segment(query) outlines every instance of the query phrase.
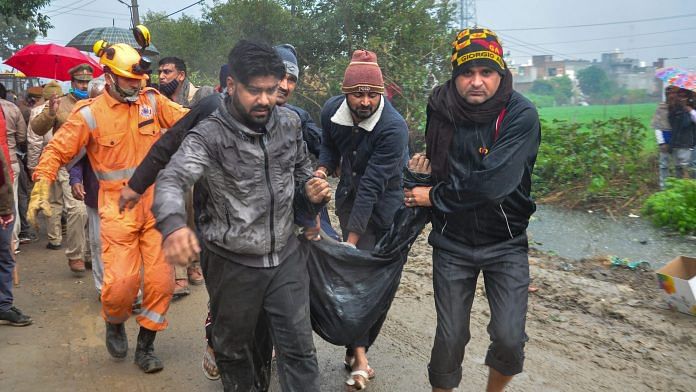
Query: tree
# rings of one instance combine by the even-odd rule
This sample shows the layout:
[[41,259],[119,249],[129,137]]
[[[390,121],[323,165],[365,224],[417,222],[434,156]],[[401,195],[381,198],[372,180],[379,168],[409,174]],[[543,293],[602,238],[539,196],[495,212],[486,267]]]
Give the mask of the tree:
[[551,81],[547,80],[540,79],[534,81],[530,90],[531,93],[539,95],[554,95],[554,85]]
[[[556,77],[546,80],[535,80],[532,85],[529,93],[543,97],[547,96],[553,98],[553,102],[557,105],[567,104],[573,95],[573,87],[572,82],[565,74],[564,76]],[[547,101],[541,98],[538,102],[544,102],[544,107],[549,106]]]
[[574,94],[573,89],[573,83],[569,77],[565,75],[551,79],[554,91],[553,94],[555,100],[558,105],[563,105],[569,103]]
[[585,94],[595,99],[606,99],[610,94],[612,86],[605,71],[601,68],[595,65],[594,65],[579,71],[578,70],[577,76],[581,90]]
[[26,22],[22,22],[14,17],[0,18],[0,58],[9,58],[13,53],[29,43],[33,42],[37,35],[37,31],[29,26]]
[[392,101],[402,114],[412,130],[423,130],[427,97],[434,82],[441,83],[448,79],[450,70],[449,57],[454,31],[450,28],[453,17],[454,2],[430,0],[343,0],[339,1],[299,0],[230,0],[224,3],[218,1],[205,11],[201,21],[189,18],[163,19],[161,14],[147,14],[144,22],[151,30],[154,42],[163,55],[182,57],[193,72],[200,72],[216,80],[220,65],[226,62],[229,49],[241,38],[257,38],[272,44],[289,43],[296,47],[301,70],[300,81],[292,102],[306,109],[317,119],[322,105],[330,96],[339,94],[344,72],[353,50],[363,48],[376,52],[387,85],[398,91]]
[[53,27],[48,16],[39,12],[40,9],[48,5],[51,0],[24,0],[20,1],[14,0],[0,0],[0,13],[4,18],[6,23],[10,24],[8,20],[13,17],[22,22],[27,23],[27,27],[35,30],[46,36],[48,30]]

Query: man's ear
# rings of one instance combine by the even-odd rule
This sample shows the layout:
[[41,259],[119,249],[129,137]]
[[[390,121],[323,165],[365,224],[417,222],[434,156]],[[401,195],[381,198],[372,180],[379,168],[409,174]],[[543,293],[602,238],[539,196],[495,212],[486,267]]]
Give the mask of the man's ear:
[[237,82],[236,81],[233,77],[229,76],[227,76],[226,80],[227,86],[227,90],[228,94],[232,95],[236,87]]

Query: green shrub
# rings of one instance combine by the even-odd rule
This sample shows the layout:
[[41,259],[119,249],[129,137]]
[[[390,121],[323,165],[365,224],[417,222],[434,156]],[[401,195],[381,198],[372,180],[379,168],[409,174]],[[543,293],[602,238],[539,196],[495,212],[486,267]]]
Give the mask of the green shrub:
[[647,199],[643,207],[643,213],[656,225],[662,227],[667,227],[678,230],[681,234],[691,234],[696,233],[696,180],[685,179],[667,178],[665,190],[655,193]]
[[537,108],[544,108],[551,107],[555,106],[554,97],[549,95],[541,95],[529,93],[524,96],[529,99]]
[[645,131],[643,125],[634,118],[620,118],[584,123],[554,120],[550,122],[542,121],[542,140],[534,172],[535,194],[543,196],[554,193],[564,192],[572,199],[579,202],[616,199],[629,199],[647,184],[654,180],[654,157],[646,157],[643,148],[643,135]]

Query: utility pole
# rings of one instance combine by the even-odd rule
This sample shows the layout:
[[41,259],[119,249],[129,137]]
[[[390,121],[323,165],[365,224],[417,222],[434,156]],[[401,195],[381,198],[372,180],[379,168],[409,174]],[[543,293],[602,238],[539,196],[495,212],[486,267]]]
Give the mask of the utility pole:
[[459,26],[461,30],[468,27],[473,27],[477,25],[476,8],[476,0],[460,0],[458,9],[459,19]]
[[138,4],[137,0],[131,0],[131,11],[133,27],[134,27],[140,24],[139,14],[138,9]]

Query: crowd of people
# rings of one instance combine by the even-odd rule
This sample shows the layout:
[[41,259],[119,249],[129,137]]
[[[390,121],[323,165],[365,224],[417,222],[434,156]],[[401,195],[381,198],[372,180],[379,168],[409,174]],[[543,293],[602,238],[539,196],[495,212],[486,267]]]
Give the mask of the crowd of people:
[[[483,273],[491,309],[488,391],[500,391],[523,369],[529,274],[526,229],[535,205],[530,195],[532,173],[541,136],[538,114],[533,104],[512,88],[512,80],[498,36],[491,30],[474,28],[457,33],[451,55],[452,77],[432,92],[427,105],[426,152],[410,154],[408,125],[385,96],[384,80],[376,52],[356,49],[347,63],[340,94],[323,104],[319,126],[304,109],[289,104],[301,75],[296,49],[290,44],[272,46],[251,40],[240,40],[231,50],[216,87],[195,87],[188,78],[185,60],[166,56],[158,62],[158,88],[148,87],[151,70],[139,51],[126,44],[100,44],[96,52],[106,76],[94,80],[91,66],[84,64],[73,68],[70,92],[64,95],[56,82],[29,90],[21,108],[1,98],[0,249],[0,322],[18,326],[31,325],[32,319],[12,304],[12,272],[16,245],[37,239],[37,221],[45,216],[49,249],[65,249],[69,270],[80,276],[91,267],[105,325],[105,348],[114,359],[126,358],[129,345],[124,324],[133,314],[140,327],[135,346],[135,363],[146,374],[165,368],[153,346],[157,333],[167,328],[167,314],[172,298],[190,293],[189,285],[205,284],[210,300],[205,325],[204,373],[211,380],[221,379],[225,391],[266,391],[269,386],[269,365],[274,357],[282,391],[320,391],[319,372],[312,332],[307,254],[314,241],[334,236],[338,246],[369,252],[390,229],[399,210],[417,208],[430,210],[437,327],[428,372],[433,391],[451,391],[461,383],[464,350],[470,338],[469,320],[478,274]],[[362,391],[377,375],[366,356],[386,318],[386,312],[363,334],[347,345],[343,362],[348,374],[345,389]],[[333,198],[341,234],[332,229],[326,204]],[[404,172],[424,177],[424,183],[406,189]]]

